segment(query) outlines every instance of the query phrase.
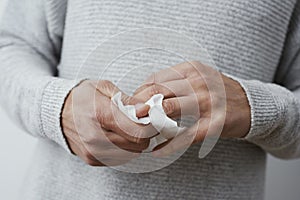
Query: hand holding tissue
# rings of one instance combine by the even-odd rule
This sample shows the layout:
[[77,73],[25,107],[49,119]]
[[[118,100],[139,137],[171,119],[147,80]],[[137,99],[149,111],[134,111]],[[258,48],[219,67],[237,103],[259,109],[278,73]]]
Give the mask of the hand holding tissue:
[[130,119],[136,123],[146,125],[151,123],[154,128],[159,132],[159,135],[151,139],[149,147],[146,151],[152,151],[154,148],[170,139],[174,138],[178,134],[182,133],[186,129],[183,127],[178,127],[177,122],[168,117],[164,111],[162,104],[164,97],[162,94],[157,94],[151,97],[145,104],[150,106],[147,117],[137,118],[136,113],[136,109],[134,105],[124,105],[122,101],[121,102],[121,97],[122,93],[118,91],[118,93],[114,95],[111,99],[112,101],[120,110],[123,113]]

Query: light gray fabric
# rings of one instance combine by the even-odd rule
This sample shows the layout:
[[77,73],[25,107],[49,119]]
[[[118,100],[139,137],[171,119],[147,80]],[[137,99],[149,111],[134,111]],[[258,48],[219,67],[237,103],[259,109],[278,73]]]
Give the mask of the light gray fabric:
[[[300,1],[294,0],[228,0],[150,1],[130,0],[126,1],[110,0],[73,0],[68,2],[64,0],[9,0],[0,27],[0,89],[1,103],[15,121],[27,132],[40,138],[30,169],[21,194],[22,199],[127,199],[243,199],[263,199],[265,174],[265,151],[285,159],[300,158],[300,55],[300,28],[299,24],[300,12]],[[60,121],[61,108],[66,96],[81,78],[95,78],[104,66],[96,65],[101,58],[82,70],[76,79],[78,69],[92,50],[99,44],[112,36],[125,31],[145,27],[159,27],[175,30],[190,37],[204,46],[222,71],[240,82],[247,94],[250,103],[252,119],[251,129],[245,140],[221,139],[207,158],[199,160],[197,155],[200,145],[194,145],[178,160],[166,168],[146,174],[130,174],[107,168],[94,168],[86,165],[78,158],[70,154],[67,145],[61,132]],[[149,50],[127,56],[112,64],[104,78],[114,81],[118,80],[127,66],[142,65],[141,61],[164,63],[167,67],[176,64],[179,60],[164,54],[158,54]],[[124,91],[131,92],[142,81],[137,77],[121,87]],[[115,44],[105,50],[108,56],[116,49],[125,48],[120,44]],[[174,44],[185,48],[185,44]],[[151,165],[151,161],[144,164]]]

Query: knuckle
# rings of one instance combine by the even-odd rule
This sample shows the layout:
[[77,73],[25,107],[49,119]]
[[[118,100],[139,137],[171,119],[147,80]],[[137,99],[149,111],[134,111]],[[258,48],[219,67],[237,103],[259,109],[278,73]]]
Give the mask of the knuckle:
[[102,87],[109,87],[113,85],[111,81],[107,80],[100,80],[98,85]]
[[156,84],[152,84],[149,89],[149,96],[151,97],[152,96],[160,93],[159,86]]
[[107,80],[101,80],[100,82],[99,80],[98,86],[97,88],[101,91],[107,94],[107,95],[111,95],[112,97],[113,93],[114,93],[118,90],[117,89],[113,83],[111,81]]
[[97,119],[101,127],[102,128],[107,129],[111,128],[111,126],[112,118],[111,113],[107,112],[102,112],[97,115]]

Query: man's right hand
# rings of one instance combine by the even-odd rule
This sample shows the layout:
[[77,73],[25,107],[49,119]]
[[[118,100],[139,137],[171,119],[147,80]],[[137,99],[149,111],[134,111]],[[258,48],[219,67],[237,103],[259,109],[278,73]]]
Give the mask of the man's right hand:
[[[110,98],[120,91],[114,84],[108,81],[94,81],[86,80],[73,89],[66,99],[62,114],[62,125],[64,134],[67,141],[72,152],[78,156],[88,164],[94,166],[114,166],[124,164],[134,158],[138,157],[140,153],[148,147],[151,138],[155,136],[158,132],[150,125],[142,125],[134,123],[115,106]],[[122,100],[124,104],[138,104],[136,100],[122,93]],[[143,104],[137,111],[137,115],[141,117],[147,114],[149,107]]]

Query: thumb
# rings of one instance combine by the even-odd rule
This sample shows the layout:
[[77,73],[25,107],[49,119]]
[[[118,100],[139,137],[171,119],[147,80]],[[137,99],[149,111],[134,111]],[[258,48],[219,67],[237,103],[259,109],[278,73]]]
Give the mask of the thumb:
[[102,80],[98,81],[94,81],[93,83],[98,91],[105,96],[109,97],[107,98],[112,98],[113,96],[119,92],[120,92],[120,89],[111,82],[107,80]]
[[139,103],[135,105],[136,111],[136,115],[138,118],[145,117],[147,116],[150,108],[150,106],[142,103]]
[[139,118],[147,116],[150,108],[150,106],[145,104],[138,99],[127,95],[123,93],[122,94],[121,99],[124,105],[134,105],[136,110],[136,116]]
[[147,105],[142,102],[136,98],[129,96],[122,92],[121,91],[120,89],[111,82],[106,80],[101,80],[96,83],[96,87],[99,92],[108,97],[111,98],[119,92],[121,92],[121,101],[122,101],[124,105],[135,105],[136,107],[136,114],[138,118],[147,116],[150,108],[151,107]]

